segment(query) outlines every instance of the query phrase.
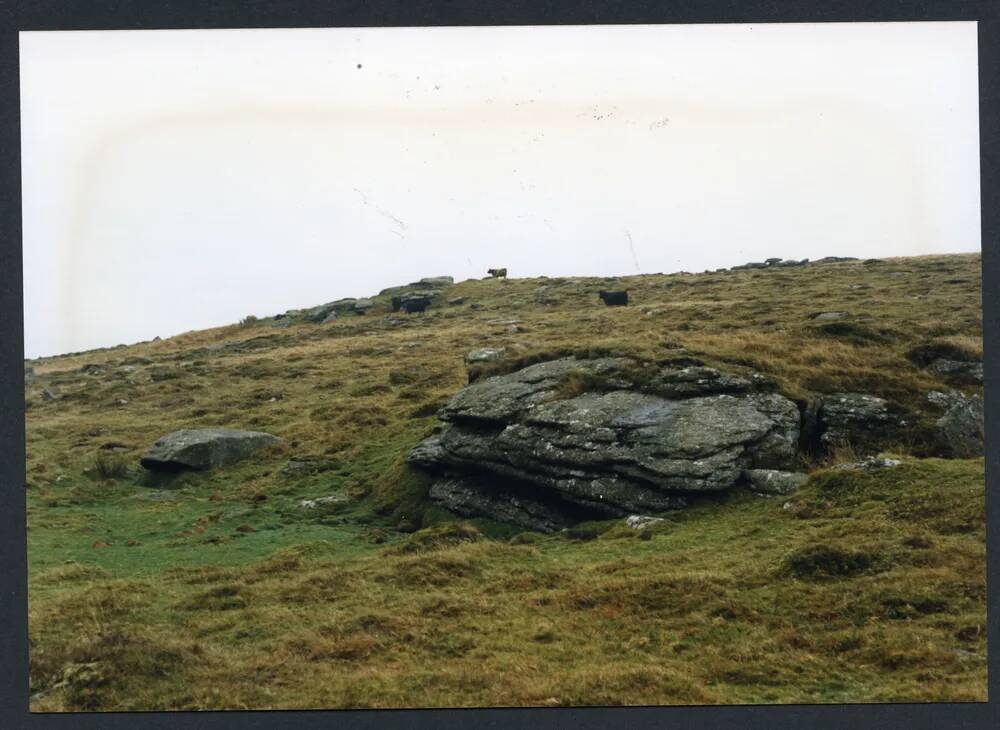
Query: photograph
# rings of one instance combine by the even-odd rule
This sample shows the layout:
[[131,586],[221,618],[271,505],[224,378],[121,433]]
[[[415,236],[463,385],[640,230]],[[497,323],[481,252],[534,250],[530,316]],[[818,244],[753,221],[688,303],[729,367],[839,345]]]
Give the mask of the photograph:
[[28,677],[31,713],[163,711],[643,707],[987,702],[987,581],[978,27],[976,21],[359,27],[19,31]]

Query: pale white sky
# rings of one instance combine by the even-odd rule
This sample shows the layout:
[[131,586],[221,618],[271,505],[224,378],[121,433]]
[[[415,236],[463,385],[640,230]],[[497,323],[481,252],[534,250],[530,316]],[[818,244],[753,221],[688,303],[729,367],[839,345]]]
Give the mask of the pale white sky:
[[775,256],[797,258],[830,255],[883,256],[980,251],[976,27],[974,23],[68,32],[21,33],[21,86],[26,356],[31,357],[150,339],[354,296],[428,276],[480,277],[488,267],[507,266],[512,276],[607,275],[714,268]]

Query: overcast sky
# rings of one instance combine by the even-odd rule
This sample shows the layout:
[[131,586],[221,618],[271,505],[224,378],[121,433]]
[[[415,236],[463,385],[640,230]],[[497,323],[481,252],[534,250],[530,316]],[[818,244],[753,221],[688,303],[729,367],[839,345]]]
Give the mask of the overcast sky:
[[21,51],[26,356],[31,357],[151,339],[354,296],[432,275],[480,277],[488,267],[506,266],[512,276],[611,275],[716,268],[769,257],[884,256],[980,250],[976,27],[974,23],[74,32],[22,32]]

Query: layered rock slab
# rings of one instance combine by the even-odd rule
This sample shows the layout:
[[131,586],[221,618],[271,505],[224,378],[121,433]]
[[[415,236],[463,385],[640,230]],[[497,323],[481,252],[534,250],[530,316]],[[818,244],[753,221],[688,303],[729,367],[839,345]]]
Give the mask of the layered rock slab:
[[[535,500],[558,512],[611,516],[681,507],[695,494],[720,491],[734,486],[746,468],[788,468],[794,460],[799,433],[799,412],[794,403],[778,394],[766,391],[768,382],[759,376],[735,376],[704,367],[650,368],[622,358],[583,360],[562,358],[478,382],[458,392],[438,414],[451,428],[419,444],[410,455],[411,464],[473,483],[487,474],[495,486],[476,491],[476,509],[505,521],[519,521],[481,496],[517,490],[519,500]],[[454,488],[437,487],[430,496],[453,509],[458,504]]]

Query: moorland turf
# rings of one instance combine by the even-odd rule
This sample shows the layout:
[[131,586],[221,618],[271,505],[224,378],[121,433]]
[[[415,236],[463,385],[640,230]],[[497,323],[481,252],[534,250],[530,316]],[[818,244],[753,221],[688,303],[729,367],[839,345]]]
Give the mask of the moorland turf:
[[[126,347],[37,360],[26,391],[31,708],[40,711],[229,708],[398,707],[982,700],[986,698],[984,461],[926,458],[921,440],[886,445],[903,466],[870,473],[834,469],[849,453],[809,457],[810,482],[791,497],[765,499],[741,490],[665,516],[666,522],[640,533],[611,520],[547,537],[482,520],[461,520],[426,503],[429,478],[406,467],[404,455],[436,425],[435,411],[470,378],[462,356],[473,347],[507,347],[509,362],[528,362],[563,352],[632,354],[650,360],[689,358],[727,369],[754,368],[776,379],[780,391],[801,402],[826,392],[857,391],[883,396],[909,409],[923,409],[927,392],[950,386],[925,368],[920,353],[943,352],[981,358],[980,258],[969,255],[859,261],[784,269],[625,277],[464,281],[451,287],[423,314],[387,316],[389,301],[363,316],[278,328],[267,318]],[[138,468],[138,457],[153,440],[176,428],[213,426],[266,430],[285,439],[242,463],[208,472],[156,475]],[[629,307],[604,307],[597,289],[629,289]],[[834,327],[810,316],[835,309],[851,315]],[[334,494],[347,499],[310,508],[301,501]]]

